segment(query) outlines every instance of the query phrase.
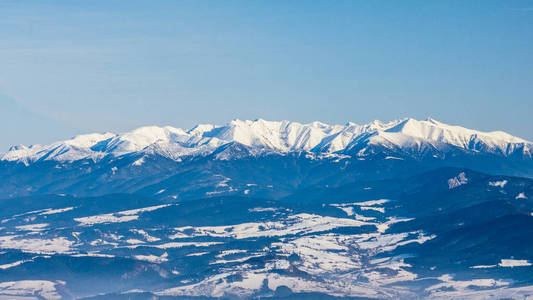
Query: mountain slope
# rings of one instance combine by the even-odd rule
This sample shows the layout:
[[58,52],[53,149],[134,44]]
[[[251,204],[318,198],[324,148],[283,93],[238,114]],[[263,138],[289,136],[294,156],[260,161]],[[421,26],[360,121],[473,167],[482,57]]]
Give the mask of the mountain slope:
[[[533,295],[533,252],[530,243],[533,226],[533,180],[519,177],[493,176],[464,169],[443,168],[410,177],[354,183],[331,187],[322,186],[323,193],[302,191],[280,200],[232,196],[170,201],[130,194],[118,194],[86,198],[68,196],[46,195],[0,200],[0,270],[0,297],[37,296],[47,299],[79,299],[87,296],[97,299],[303,299],[328,299],[327,295],[347,299],[417,299],[422,298],[455,299],[526,298]],[[315,298],[308,297],[306,293],[315,293]]]

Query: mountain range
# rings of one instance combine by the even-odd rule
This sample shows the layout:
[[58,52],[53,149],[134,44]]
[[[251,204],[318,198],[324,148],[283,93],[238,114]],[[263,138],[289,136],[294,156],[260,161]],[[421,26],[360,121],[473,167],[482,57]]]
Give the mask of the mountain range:
[[[424,120],[403,119],[385,123],[378,121],[363,125],[351,123],[344,125],[328,125],[317,122],[302,124],[294,122],[244,121],[235,120],[223,126],[199,125],[188,131],[171,127],[144,127],[122,134],[107,133],[82,135],[48,145],[14,146],[0,158],[0,197],[26,196],[46,193],[92,196],[114,193],[138,193],[151,196],[173,198],[195,198],[213,195],[245,195],[277,198],[311,185],[337,185],[359,180],[385,179],[416,174],[440,167],[463,167],[486,173],[528,177],[533,177],[532,143],[500,131],[487,133],[441,123],[432,119]],[[251,179],[265,185],[246,186]]]
[[375,153],[377,147],[388,152],[419,159],[429,156],[444,156],[455,150],[461,150],[467,153],[483,153],[507,157],[532,158],[533,143],[500,131],[490,132],[483,132],[445,124],[429,118],[423,121],[408,118],[388,122],[374,121],[368,124],[360,125],[351,122],[344,125],[330,125],[318,122],[303,124],[288,121],[274,122],[262,120],[248,121],[235,120],[223,126],[204,124],[198,125],[187,131],[169,126],[161,127],[154,126],[144,127],[121,134],[106,133],[80,135],[68,140],[53,143],[49,145],[15,146],[2,156],[2,160],[23,162],[27,164],[43,160],[70,161],[89,159],[97,161],[109,156],[116,157],[134,154],[158,155],[177,161],[188,157],[214,155],[219,159],[227,159],[236,158],[224,153],[224,149],[231,145],[239,145],[247,149],[250,155],[258,155],[271,153],[282,154],[293,152],[306,152],[318,155],[332,155],[364,158]]

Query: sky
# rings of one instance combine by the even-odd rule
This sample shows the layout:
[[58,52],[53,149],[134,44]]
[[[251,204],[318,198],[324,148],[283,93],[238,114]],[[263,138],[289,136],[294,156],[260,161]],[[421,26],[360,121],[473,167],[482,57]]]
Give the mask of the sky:
[[248,1],[97,1],[8,1],[0,1],[0,152],[15,144],[47,143],[83,133],[98,132],[122,132],[146,125],[169,125],[187,129],[198,123],[223,124],[233,119],[291,120],[301,122],[319,121],[340,124],[350,121],[361,124],[377,119],[385,121],[406,117],[421,119],[431,117],[440,121],[485,131],[502,130],[533,141],[533,1]]

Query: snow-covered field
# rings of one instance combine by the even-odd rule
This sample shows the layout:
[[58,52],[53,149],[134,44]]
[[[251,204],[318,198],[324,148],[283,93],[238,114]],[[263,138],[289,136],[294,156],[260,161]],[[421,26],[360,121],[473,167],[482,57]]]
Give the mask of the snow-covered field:
[[[268,219],[227,225],[167,227],[155,224],[151,227],[137,228],[139,223],[150,219],[149,213],[181,206],[173,204],[157,205],[102,214],[72,217],[65,226],[57,228],[53,223],[40,223],[51,215],[75,213],[77,208],[46,209],[19,214],[7,219],[0,230],[0,247],[3,251],[18,250],[33,256],[0,264],[0,270],[11,270],[59,255],[66,255],[72,258],[116,259],[120,257],[157,266],[158,273],[166,280],[165,286],[146,291],[162,296],[252,297],[266,290],[274,291],[280,287],[289,288],[293,293],[316,292],[339,296],[408,299],[422,294],[431,298],[452,298],[458,295],[475,298],[479,296],[478,290],[483,289],[482,297],[503,296],[526,296],[533,293],[532,288],[511,288],[511,282],[502,279],[486,278],[459,280],[448,274],[433,278],[422,278],[405,259],[409,256],[393,254],[398,247],[423,244],[437,237],[422,231],[402,232],[389,232],[392,225],[413,220],[409,218],[385,215],[387,211],[386,205],[393,204],[388,198],[368,201],[328,204],[334,210],[338,208],[339,216],[323,215],[316,213],[295,212],[283,207],[253,207],[247,210],[251,217],[258,213],[271,215]],[[45,299],[60,299],[65,296],[56,289],[68,288],[69,282],[41,279],[0,282],[0,297],[33,297],[37,295]],[[471,266],[471,270],[530,268],[532,263],[527,260],[502,257],[498,264]],[[200,275],[195,273],[188,274],[182,263],[190,260],[204,272]],[[407,287],[407,283],[422,282],[429,279],[433,282],[416,291]],[[176,276],[176,281],[168,281],[169,276]],[[465,181],[459,174],[457,182]],[[505,185],[498,183],[490,186],[500,187]]]

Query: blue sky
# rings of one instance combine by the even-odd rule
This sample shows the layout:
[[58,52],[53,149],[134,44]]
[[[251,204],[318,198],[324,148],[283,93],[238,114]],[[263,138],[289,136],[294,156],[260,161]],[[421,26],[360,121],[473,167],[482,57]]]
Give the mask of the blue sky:
[[234,118],[279,120],[286,119],[303,122],[318,120],[330,123],[364,123],[375,119],[388,120],[404,117],[425,118],[429,116],[445,122],[482,130],[503,130],[533,141],[533,1],[90,1],[0,1],[0,107],[5,131],[0,134],[0,152],[12,144],[46,143],[78,133],[112,131],[118,132],[153,124],[188,128],[197,123],[224,123]]

